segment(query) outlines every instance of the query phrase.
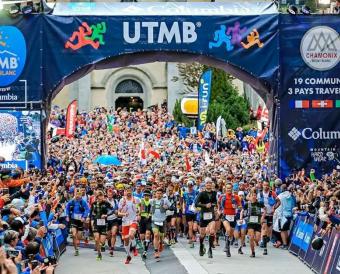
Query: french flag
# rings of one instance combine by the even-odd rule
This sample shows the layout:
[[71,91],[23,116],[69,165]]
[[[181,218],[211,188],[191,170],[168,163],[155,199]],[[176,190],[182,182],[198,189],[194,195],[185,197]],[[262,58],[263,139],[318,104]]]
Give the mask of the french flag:
[[301,109],[310,108],[310,104],[309,100],[292,100],[289,102],[290,108],[295,109]]

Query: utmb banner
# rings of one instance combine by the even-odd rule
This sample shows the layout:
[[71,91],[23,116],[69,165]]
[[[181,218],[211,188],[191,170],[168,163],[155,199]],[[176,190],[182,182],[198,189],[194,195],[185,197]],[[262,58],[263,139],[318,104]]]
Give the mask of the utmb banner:
[[283,177],[289,174],[292,170],[307,167],[307,172],[312,168],[316,169],[317,175],[321,176],[324,172],[330,172],[340,164],[340,41],[339,36],[340,28],[339,17],[335,16],[324,17],[320,16],[302,17],[282,16],[280,28],[281,81],[280,94],[280,136],[279,141],[280,167]]

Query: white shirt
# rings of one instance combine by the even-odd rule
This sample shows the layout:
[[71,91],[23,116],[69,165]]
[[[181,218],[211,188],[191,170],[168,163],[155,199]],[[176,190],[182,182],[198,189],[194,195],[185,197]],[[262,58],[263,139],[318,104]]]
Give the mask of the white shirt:
[[138,199],[134,197],[130,200],[127,200],[124,196],[120,201],[118,207],[120,212],[124,213],[128,213],[127,216],[122,217],[122,226],[128,226],[134,223],[137,223],[137,207],[140,202],[139,199]]

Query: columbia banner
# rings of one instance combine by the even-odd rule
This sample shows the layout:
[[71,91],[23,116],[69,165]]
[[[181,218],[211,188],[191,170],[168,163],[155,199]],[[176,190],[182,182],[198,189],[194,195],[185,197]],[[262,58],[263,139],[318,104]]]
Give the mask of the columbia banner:
[[285,177],[295,169],[306,168],[307,172],[313,167],[316,171],[316,177],[332,172],[340,163],[340,51],[340,40],[339,36],[340,28],[339,16],[332,16],[325,18],[321,16],[303,17],[286,16],[282,18],[282,23],[280,27],[281,45],[281,67],[280,110],[280,127],[279,146],[281,177]]
[[212,70],[206,70],[202,75],[199,81],[198,102],[199,109],[198,116],[198,130],[202,130],[206,122],[208,109],[210,100],[211,90],[211,86]]

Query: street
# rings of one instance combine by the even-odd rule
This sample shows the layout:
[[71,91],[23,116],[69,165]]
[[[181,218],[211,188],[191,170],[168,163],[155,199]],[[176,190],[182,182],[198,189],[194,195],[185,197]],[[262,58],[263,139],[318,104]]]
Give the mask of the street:
[[258,249],[258,256],[254,259],[250,258],[249,247],[244,248],[244,255],[238,255],[236,247],[232,249],[232,257],[227,258],[222,250],[223,243],[213,251],[214,259],[208,259],[206,255],[203,257],[199,257],[197,244],[193,250],[187,246],[184,239],[180,239],[180,242],[170,249],[168,248],[162,253],[161,260],[157,263],[152,257],[152,252],[144,265],[140,256],[134,257],[130,265],[124,265],[125,253],[124,251],[115,252],[115,256],[112,258],[105,254],[101,262],[95,261],[95,252],[91,249],[82,249],[79,257],[73,257],[73,249],[70,245],[65,254],[62,255],[59,265],[56,270],[57,274],[79,273],[84,274],[96,273],[100,274],[113,273],[118,274],[123,273],[146,274],[144,273],[159,274],[171,273],[182,274],[186,273],[193,274],[213,274],[236,273],[240,274],[247,273],[265,273],[286,274],[288,271],[292,274],[309,274],[314,273],[296,257],[292,255],[287,251],[270,247],[268,256],[264,256],[259,252],[263,250]]

